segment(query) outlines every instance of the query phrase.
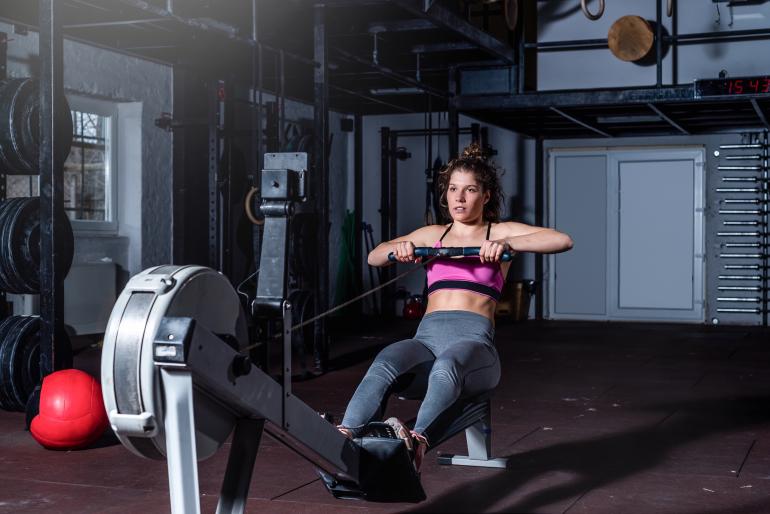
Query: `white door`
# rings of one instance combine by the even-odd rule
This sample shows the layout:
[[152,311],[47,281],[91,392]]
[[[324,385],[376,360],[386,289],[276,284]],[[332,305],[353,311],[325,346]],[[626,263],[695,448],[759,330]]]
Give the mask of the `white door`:
[[551,150],[549,157],[549,216],[553,226],[570,234],[575,241],[575,248],[569,252],[548,258],[548,316],[555,319],[681,321],[702,322],[705,316],[703,282],[703,208],[704,188],[703,173],[704,149],[699,147],[675,149],[658,148],[650,149]]

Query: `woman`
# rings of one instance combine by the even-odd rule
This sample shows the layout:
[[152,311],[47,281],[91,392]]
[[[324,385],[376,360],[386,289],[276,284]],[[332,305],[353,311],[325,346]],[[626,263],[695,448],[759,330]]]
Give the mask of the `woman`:
[[398,378],[420,368],[430,367],[427,391],[418,413],[414,428],[411,432],[396,418],[386,420],[414,452],[415,466],[418,470],[432,437],[439,431],[436,422],[441,414],[460,398],[471,397],[493,389],[500,379],[500,363],[494,344],[494,313],[509,265],[500,261],[504,252],[556,253],[569,250],[573,244],[569,236],[552,229],[531,226],[514,222],[499,222],[502,196],[496,168],[484,159],[478,146],[472,144],[460,157],[450,162],[440,174],[438,181],[442,207],[452,220],[451,224],[425,226],[409,234],[378,245],[367,257],[371,266],[389,266],[388,254],[393,253],[400,263],[420,262],[413,250],[419,246],[446,247],[480,246],[479,256],[456,259],[436,259],[427,264],[428,298],[426,313],[414,337],[390,345],[379,353],[352,397],[339,430],[349,437],[357,436],[366,424],[380,418],[391,389]]

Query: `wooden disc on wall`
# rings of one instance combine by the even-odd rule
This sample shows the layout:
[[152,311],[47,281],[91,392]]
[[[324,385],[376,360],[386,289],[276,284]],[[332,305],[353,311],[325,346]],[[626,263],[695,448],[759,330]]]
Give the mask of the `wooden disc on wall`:
[[654,35],[651,25],[644,18],[634,15],[626,15],[615,21],[610,28],[608,34],[608,45],[612,53],[619,59],[630,62],[637,61],[643,58],[653,49]]

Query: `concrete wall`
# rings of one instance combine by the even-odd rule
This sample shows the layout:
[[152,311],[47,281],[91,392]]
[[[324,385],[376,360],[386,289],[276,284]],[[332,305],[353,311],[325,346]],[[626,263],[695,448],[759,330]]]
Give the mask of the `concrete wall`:
[[[621,61],[613,56],[607,48],[591,50],[540,52],[538,58],[538,89],[553,90],[651,85],[656,83],[656,68]],[[695,79],[716,77],[723,68],[732,76],[767,74],[767,60],[752,57],[766,54],[768,41],[744,41],[726,43],[683,45],[678,48],[678,69],[675,76],[673,52],[669,50],[665,55],[663,67],[663,82],[689,83]],[[656,19],[656,0],[621,0],[607,1],[603,17],[596,21],[590,21],[583,15],[578,0],[551,0],[538,3],[538,42],[606,38],[611,24],[623,15],[637,15],[651,21]],[[767,28],[770,17],[770,4],[738,3],[731,8],[724,3],[705,2],[701,0],[677,0],[676,5],[678,15],[677,34],[682,35],[714,31],[725,32],[729,31]],[[663,6],[663,25],[668,34],[672,33],[672,20],[665,15],[665,0]],[[598,5],[596,0],[588,2],[591,12],[596,12]],[[720,12],[718,23],[717,6]]]
[[[66,92],[119,103],[120,128],[118,149],[120,162],[118,173],[119,190],[118,211],[120,219],[116,237],[77,234],[75,262],[87,262],[107,257],[117,263],[126,274],[133,274],[149,266],[169,262],[171,254],[171,184],[172,168],[171,135],[155,127],[154,120],[163,112],[172,112],[172,69],[166,66],[68,40],[64,41],[64,85]],[[39,67],[38,50],[38,36],[35,31],[24,34],[15,33],[12,25],[0,23],[0,31],[7,32],[11,40],[8,45],[8,75],[12,77],[37,76]],[[142,223],[142,212],[152,212],[151,222]]]

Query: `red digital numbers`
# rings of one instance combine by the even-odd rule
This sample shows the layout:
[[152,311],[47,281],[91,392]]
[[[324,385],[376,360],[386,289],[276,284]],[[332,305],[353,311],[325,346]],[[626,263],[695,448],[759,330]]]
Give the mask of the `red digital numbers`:
[[727,94],[753,94],[766,93],[770,92],[770,77],[756,77],[758,78],[732,79],[727,81]]
[[728,78],[696,80],[695,92],[697,96],[702,97],[745,95],[765,95],[770,94],[770,74],[761,76]]

